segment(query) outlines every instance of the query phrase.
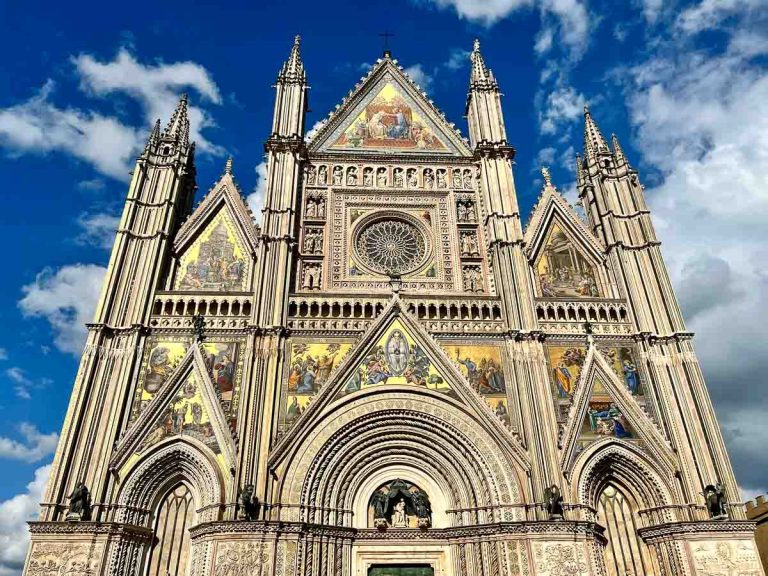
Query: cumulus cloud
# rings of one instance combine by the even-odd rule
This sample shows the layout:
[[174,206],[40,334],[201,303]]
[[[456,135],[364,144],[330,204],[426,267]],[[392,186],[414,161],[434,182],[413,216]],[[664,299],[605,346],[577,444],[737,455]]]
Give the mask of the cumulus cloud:
[[13,154],[63,152],[91,165],[102,174],[121,180],[128,180],[129,162],[138,152],[142,144],[142,131],[124,124],[116,118],[102,115],[96,112],[69,108],[60,108],[49,100],[54,90],[54,82],[48,81],[38,93],[25,102],[0,110],[0,144]]
[[[258,224],[261,222],[261,213],[266,194],[267,180],[267,171],[268,165],[266,160],[257,165],[255,168],[257,179],[253,192],[247,196],[246,201]],[[313,129],[317,130],[317,123]]]
[[[765,244],[765,231],[768,218],[768,79],[765,63],[753,58],[755,50],[745,50],[742,44],[731,42],[717,53],[709,46],[700,49],[684,35],[675,34],[647,59],[628,71],[627,103],[645,160],[660,171],[660,180],[646,190],[667,260],[689,327],[697,333],[696,346],[741,485],[764,492],[768,487],[763,471],[768,468],[768,456],[754,441],[768,432],[759,413],[768,403],[768,388],[761,385],[766,343],[764,328],[768,321],[768,249]],[[738,4],[732,1],[715,3],[705,0],[678,17],[688,31],[696,31],[702,21],[709,26],[725,22],[724,9]],[[758,34],[768,20],[768,9],[758,14],[745,11],[736,32],[723,31],[733,36]]]
[[433,76],[425,71],[422,64],[415,64],[404,69],[405,73],[417,84],[418,84],[423,91],[428,91],[433,80]]
[[54,453],[58,442],[58,434],[54,432],[47,434],[42,434],[35,425],[26,422],[19,425],[19,431],[23,439],[22,441],[15,440],[4,436],[0,436],[0,458],[19,460],[26,462],[36,462]]
[[[677,19],[678,27],[688,33],[695,33],[714,28],[720,25],[726,20],[737,16],[741,19],[745,17],[749,18],[752,12],[765,7],[764,0],[705,0],[684,10]],[[648,2],[653,0],[645,0]]]
[[[118,116],[103,113],[94,108],[61,107],[52,100],[55,90],[55,83],[49,79],[38,92],[26,101],[0,110],[0,145],[12,155],[31,154],[64,153],[90,165],[101,174],[122,181],[127,181],[134,158],[141,150],[148,134],[148,129],[158,117],[167,122],[178,101],[180,91],[190,88],[197,91],[206,104],[221,104],[221,96],[209,73],[200,65],[190,62],[148,65],[138,62],[127,49],[121,49],[112,61],[100,62],[91,55],[82,54],[72,59],[81,90],[89,96],[100,97],[123,94],[137,101],[144,111],[144,121],[139,127]],[[200,106],[189,106],[191,135],[203,153],[222,154],[223,149],[209,141],[200,132],[214,124],[211,116]],[[83,189],[100,189],[97,179],[83,182]]]
[[112,248],[115,238],[116,231],[120,221],[120,216],[108,213],[86,213],[81,214],[77,219],[77,224],[81,231],[75,238],[76,243],[83,245],[89,245],[99,247],[109,251]]
[[584,107],[587,103],[586,97],[571,86],[564,83],[559,83],[554,89],[546,94],[544,104],[539,112],[539,126],[541,134],[550,135],[557,134],[564,124],[571,124],[582,117]]
[[43,498],[49,476],[51,465],[38,468],[35,472],[33,481],[28,484],[26,491],[0,502],[0,576],[18,576],[22,571],[29,540],[27,522],[37,518],[40,510],[39,505]]
[[95,308],[99,298],[103,279],[107,269],[98,265],[80,264],[62,266],[57,271],[47,268],[38,274],[33,282],[22,287],[23,297],[19,302],[19,307],[25,316],[43,318],[48,321],[54,333],[54,344],[60,350],[77,356],[81,353],[86,333],[85,323],[92,321]]
[[[84,91],[95,96],[103,97],[118,93],[126,94],[137,100],[144,109],[147,124],[151,126],[157,118],[167,121],[178,103],[180,92],[190,88],[196,90],[204,101],[215,104],[221,104],[222,98],[218,87],[207,70],[202,66],[193,62],[184,62],[150,65],[140,63],[126,48],[119,50],[114,60],[105,62],[98,61],[94,56],[87,54],[77,55],[73,60],[80,79],[81,87]],[[211,143],[201,134],[201,130],[215,124],[209,114],[191,102],[188,111],[190,122],[191,137],[197,144],[199,151],[223,154],[223,149]]]
[[460,48],[453,48],[450,53],[449,57],[444,64],[445,68],[455,71],[469,65],[471,52]]

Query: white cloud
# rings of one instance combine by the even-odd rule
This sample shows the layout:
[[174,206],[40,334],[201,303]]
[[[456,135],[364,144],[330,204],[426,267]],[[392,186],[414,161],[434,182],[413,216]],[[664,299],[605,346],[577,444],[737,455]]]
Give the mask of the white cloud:
[[677,23],[679,28],[688,33],[693,34],[716,27],[729,18],[736,16],[741,18],[750,16],[750,12],[766,5],[764,0],[702,0],[700,3],[685,10],[678,16]]
[[35,472],[34,480],[28,484],[26,492],[18,494],[0,503],[0,576],[17,576],[21,574],[29,541],[27,522],[37,518],[40,510],[39,505],[43,498],[50,471],[51,465],[38,468]]
[[74,239],[78,244],[85,245],[93,245],[107,250],[111,249],[114,243],[116,231],[120,221],[120,216],[107,213],[82,213],[77,219],[77,223],[82,232]]
[[[720,52],[697,50],[683,37],[675,37],[628,73],[631,79],[626,88],[628,109],[646,160],[661,172],[660,182],[647,190],[666,260],[690,329],[697,333],[695,345],[742,486],[768,490],[763,470],[768,469],[768,456],[756,441],[768,432],[759,413],[768,405],[768,387],[762,386],[766,339],[764,328],[768,323],[768,248],[765,239],[768,205],[768,78],[764,64],[752,59],[753,50],[745,50],[743,44],[732,42]],[[693,31],[704,21],[709,26],[725,21],[713,2],[704,1],[677,20]],[[759,26],[768,16],[745,13],[733,35],[759,33]],[[735,2],[716,3],[719,7],[735,6]]]
[[544,166],[549,166],[555,162],[555,158],[557,150],[553,147],[545,147],[539,151],[536,157],[535,164],[536,164],[535,169],[537,171]]
[[5,360],[9,359],[8,358],[7,350],[4,348],[0,347],[0,361]]
[[[257,165],[255,168],[257,179],[256,184],[252,193],[247,196],[246,201],[257,223],[261,223],[261,212],[263,207],[263,203],[266,195],[267,179],[267,169],[268,165],[266,160]],[[311,131],[317,129],[317,123]]]
[[92,321],[95,308],[98,301],[106,268],[97,265],[75,264],[65,266],[55,271],[47,268],[38,274],[33,282],[22,287],[24,295],[19,302],[19,306],[25,316],[46,318],[53,330],[55,346],[60,350],[77,356],[81,353],[86,331],[84,324]]
[[54,432],[49,434],[42,434],[35,425],[26,422],[20,424],[19,431],[23,437],[23,441],[19,441],[6,437],[0,436],[0,458],[4,458],[29,462],[36,462],[54,453],[58,442],[58,434]]
[[404,69],[405,73],[417,84],[418,84],[423,91],[428,91],[433,80],[432,76],[424,70],[422,64],[415,64]]
[[664,0],[642,0],[642,4],[643,14],[647,22],[652,24],[658,21],[664,7]]
[[[97,61],[92,55],[82,54],[73,58],[84,91],[101,97],[123,92],[134,98],[144,107],[146,123],[151,126],[158,118],[168,121],[178,102],[180,93],[188,88],[195,89],[205,101],[219,105],[222,101],[219,89],[206,69],[202,66],[193,62],[182,62],[166,64],[146,65],[138,62],[130,52],[124,48],[119,50],[114,60],[107,62]],[[223,149],[209,142],[199,131],[214,124],[212,118],[201,108],[190,104],[188,111],[190,122],[191,139],[195,140],[199,150],[223,155]]]
[[458,70],[469,65],[471,52],[460,48],[453,48],[450,53],[448,60],[444,63],[444,67],[450,70]]
[[17,397],[26,400],[32,399],[29,390],[34,384],[32,380],[27,377],[24,371],[18,367],[11,367],[5,370],[6,376],[15,384],[14,389]]
[[556,134],[564,124],[572,123],[582,117],[584,107],[587,103],[586,98],[573,87],[559,81],[557,86],[546,95],[543,108],[539,113],[539,125],[541,134]]
[[128,180],[129,162],[141,149],[143,137],[136,128],[125,125],[115,118],[104,116],[93,111],[87,111],[71,108],[61,109],[48,100],[54,89],[53,81],[48,81],[37,95],[22,103],[5,109],[0,109],[0,144],[8,149],[12,154],[33,153],[65,152],[78,159],[93,165],[96,170],[105,175],[121,180]]

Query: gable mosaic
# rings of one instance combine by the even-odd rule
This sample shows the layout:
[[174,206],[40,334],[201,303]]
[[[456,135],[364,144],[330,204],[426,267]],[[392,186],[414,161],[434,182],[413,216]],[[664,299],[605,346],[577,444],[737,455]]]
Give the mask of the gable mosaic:
[[594,267],[567,236],[558,224],[554,224],[549,234],[541,256],[537,263],[537,270],[541,294],[545,297],[599,297],[601,293],[596,278]]

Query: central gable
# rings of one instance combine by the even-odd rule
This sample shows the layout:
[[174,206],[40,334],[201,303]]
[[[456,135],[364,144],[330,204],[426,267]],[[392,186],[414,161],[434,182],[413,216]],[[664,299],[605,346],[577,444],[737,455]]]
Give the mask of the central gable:
[[318,133],[310,147],[312,152],[327,152],[383,154],[469,156],[470,152],[453,126],[447,123],[442,115],[400,68],[387,58],[378,62],[365,79],[328,120]]

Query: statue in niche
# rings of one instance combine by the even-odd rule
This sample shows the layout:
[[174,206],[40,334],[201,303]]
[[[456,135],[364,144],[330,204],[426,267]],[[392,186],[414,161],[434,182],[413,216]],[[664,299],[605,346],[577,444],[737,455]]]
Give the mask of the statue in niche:
[[440,188],[446,188],[447,184],[446,179],[446,171],[441,169],[437,171],[437,187]]
[[319,290],[321,282],[321,269],[319,265],[305,265],[303,270],[302,287],[303,289],[314,290]]
[[320,218],[324,218],[325,216],[325,200],[323,197],[319,197],[317,201],[317,217]]
[[310,166],[307,172],[307,183],[311,185],[315,183],[316,179],[316,170],[314,166]]
[[394,171],[394,186],[400,188],[404,187],[403,173],[403,169],[401,168],[396,168]]
[[82,481],[77,484],[73,492],[69,495],[70,505],[66,519],[69,521],[91,521],[92,509],[90,492]]
[[380,168],[377,172],[377,184],[378,186],[383,187],[387,185],[387,177],[386,168]]
[[462,202],[457,203],[457,220],[460,222],[467,222],[467,210],[466,205]]
[[430,189],[434,188],[434,178],[432,169],[428,169],[424,171],[424,184],[425,188]]
[[476,222],[476,217],[474,205],[473,201],[466,201],[466,212],[467,222]]
[[246,521],[254,521],[258,519],[261,506],[258,498],[255,494],[255,486],[252,484],[247,484],[240,495],[240,499],[239,518]]
[[462,182],[461,173],[459,169],[453,171],[453,187],[456,188],[461,188],[462,186]]
[[386,510],[388,502],[388,498],[386,494],[380,490],[375,491],[371,499],[371,505],[373,509],[374,515],[374,520],[382,519],[386,521],[385,517],[386,515]]
[[404,528],[408,527],[408,518],[406,512],[406,507],[405,502],[403,498],[401,498],[398,503],[394,505],[392,516],[392,527],[397,528]]
[[478,244],[474,232],[468,232],[461,235],[461,247],[462,255],[475,255],[479,254],[478,248]]
[[562,507],[563,498],[559,488],[555,483],[551,486],[546,488],[544,494],[544,504],[550,520],[563,518],[563,505]]
[[373,168],[368,167],[364,169],[363,176],[363,185],[366,186],[373,186]]
[[463,183],[465,188],[470,189],[472,188],[472,175],[470,170],[465,170],[464,173],[463,179]]
[[336,166],[333,170],[333,184],[336,185],[341,185],[342,183],[343,172],[343,168],[340,166]]
[[431,524],[431,515],[432,511],[431,507],[431,503],[426,493],[417,488],[413,492],[412,498],[418,521],[420,528],[428,528]]
[[479,268],[475,266],[468,266],[463,268],[463,287],[466,292],[483,292],[482,281],[482,275]]
[[418,179],[417,174],[415,169],[409,169],[407,172],[408,187],[418,187]]
[[357,169],[354,167],[350,167],[347,172],[347,186],[356,186],[357,182]]
[[305,231],[304,248],[305,253],[312,254],[317,254],[322,253],[322,240],[323,242],[322,233],[318,230],[309,230]]
[[705,486],[703,494],[705,498],[707,509],[711,520],[718,520],[727,519],[728,517],[725,507],[725,496],[723,486],[719,482],[714,485],[709,485]]
[[313,198],[308,198],[306,205],[305,216],[308,218],[313,218],[317,217],[317,204]]
[[327,183],[327,168],[325,165],[321,165],[318,171],[318,180],[319,184],[324,185]]

